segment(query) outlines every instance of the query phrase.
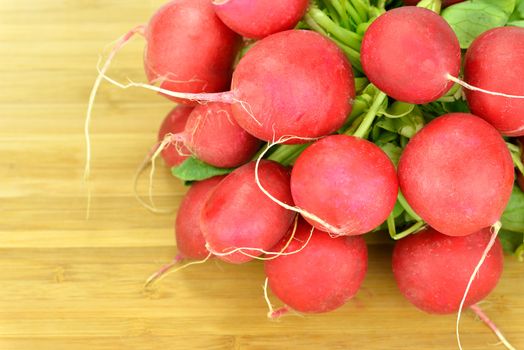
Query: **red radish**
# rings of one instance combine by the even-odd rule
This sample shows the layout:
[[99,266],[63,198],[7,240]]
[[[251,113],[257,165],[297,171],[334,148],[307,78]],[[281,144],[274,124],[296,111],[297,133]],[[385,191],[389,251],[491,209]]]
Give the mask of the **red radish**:
[[[163,140],[166,134],[174,134],[182,132],[184,129],[188,118],[194,107],[179,105],[172,110],[166,117],[162,123],[158,135],[158,139],[160,143]],[[174,145],[169,144],[162,150],[162,156],[166,165],[170,168],[179,165],[187,158],[190,153],[188,149],[182,145],[178,148]]]
[[[281,255],[274,259],[265,261],[265,270],[269,285],[274,294],[288,306],[297,311],[313,313],[327,312],[338,308],[344,304],[356,294],[362,283],[367,270],[367,248],[364,240],[360,237],[346,237],[332,238],[324,232],[313,232],[309,242],[304,247],[304,243],[308,240],[312,227],[300,219],[294,238],[284,252],[297,252],[289,255]],[[271,251],[281,251],[289,240],[285,236]]]
[[313,31],[301,30],[290,30],[268,36],[255,44],[240,61],[233,74],[231,91],[212,94],[193,94],[170,91],[146,84],[134,83],[124,85],[104,77],[122,88],[137,86],[164,93],[174,97],[202,101],[223,102],[233,104],[233,114],[239,125],[251,134],[265,141],[271,141],[287,136],[297,136],[288,143],[297,143],[300,138],[314,138],[333,133],[341,127],[351,110],[351,104],[355,94],[355,89],[352,71],[345,55],[332,41]]
[[[393,254],[393,272],[401,293],[416,307],[430,313],[446,314],[457,312],[468,282],[492,235],[489,228],[461,237],[452,237],[440,233],[433,229],[429,228],[423,232],[408,236],[398,241],[395,246]],[[503,251],[498,238],[475,277],[465,301],[464,307],[468,307],[484,299],[495,287],[501,275],[503,268]]]
[[219,167],[226,168],[239,166],[249,161],[260,147],[261,142],[241,128],[232,116],[231,104],[212,102],[195,107],[188,119],[184,132],[180,135],[184,144],[196,157],[209,164]]
[[206,247],[206,242],[200,228],[200,216],[205,203],[216,186],[223,180],[224,176],[217,176],[196,183],[191,186],[181,203],[177,213],[177,217],[175,223],[175,230],[177,246],[179,253],[183,258],[196,259],[205,259],[209,253]]
[[271,34],[291,29],[297,24],[306,11],[308,6],[308,0],[279,0],[275,1],[267,0],[213,0],[215,11],[218,16],[229,28],[247,38],[260,39]]
[[400,158],[398,173],[401,191],[412,208],[425,221],[438,231],[451,236],[467,235],[494,224],[499,220],[510,197],[514,180],[514,171],[511,155],[503,139],[496,129],[482,119],[470,114],[453,113],[439,117],[428,124],[411,139]]
[[[259,256],[270,249],[285,235],[293,220],[294,213],[273,202],[260,190],[255,180],[255,163],[251,162],[242,166],[231,173],[218,185],[207,201],[202,211],[200,226],[206,240],[209,250],[220,259],[233,263],[243,263],[253,259],[245,254]],[[260,162],[259,171],[259,179],[266,189],[274,196],[285,203],[292,204],[292,199],[289,184],[289,171],[278,163],[264,160]]]
[[158,10],[150,20],[145,31],[145,38],[147,42],[144,59],[144,64],[147,76],[150,82],[161,82],[161,87],[170,90],[184,92],[215,92],[225,90],[229,87],[233,64],[240,42],[240,37],[221,22],[215,13],[210,0],[172,0]]
[[419,104],[435,101],[446,93],[452,87],[453,82],[449,80],[449,76],[457,77],[460,69],[461,53],[458,40],[452,29],[443,18],[434,12],[423,8],[415,7],[400,7],[388,11],[377,18],[368,28],[363,38],[361,53],[361,61],[365,73],[371,82],[388,95],[400,101]]
[[[490,30],[477,37],[468,50],[465,58],[464,71],[464,81],[484,89],[515,95],[524,95],[524,80],[516,78],[524,76],[524,28],[514,27],[503,27]],[[476,91],[472,91],[465,89],[467,101],[472,113],[483,118],[505,135],[512,136],[524,136],[524,99],[511,98],[491,95]]]
[[318,229],[341,235],[356,235],[365,233],[370,231],[385,221],[395,205],[398,192],[398,184],[395,167],[389,158],[379,147],[368,141],[356,137],[343,135],[336,135],[323,138],[307,148],[296,160],[291,177],[291,190],[295,204],[301,209],[318,217],[331,226],[327,226],[315,220],[307,218],[310,223]]

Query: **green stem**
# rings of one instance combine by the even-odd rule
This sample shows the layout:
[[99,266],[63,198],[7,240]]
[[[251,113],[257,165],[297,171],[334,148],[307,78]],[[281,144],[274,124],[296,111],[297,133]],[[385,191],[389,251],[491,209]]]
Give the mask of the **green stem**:
[[275,161],[287,166],[291,164],[298,156],[309,144],[300,144],[296,145],[279,145],[271,155],[267,157],[267,159]]
[[310,11],[308,11],[304,16],[304,20],[308,25],[309,27],[320,34],[325,35],[323,36],[329,37],[328,33],[314,20],[310,14]]
[[369,7],[360,0],[352,0],[350,3],[355,9],[358,13],[360,17],[361,19],[362,17],[362,21],[361,23],[365,22],[369,20],[368,15],[368,9]]
[[337,0],[331,0],[330,2],[340,18],[340,22],[345,26],[349,26],[350,20],[348,16],[341,3]]
[[355,80],[355,89],[357,93],[357,95],[369,84],[369,80],[367,78],[363,77],[356,77]]
[[[343,134],[348,135],[352,135],[361,123],[364,117],[364,115],[361,115],[357,117],[354,117],[355,118],[353,122],[351,124],[343,133]],[[350,119],[353,119],[353,114],[352,116],[351,114]]]
[[396,233],[395,220],[393,210],[388,217],[387,219],[387,223],[388,231],[391,237],[391,238],[395,239],[396,235],[397,235]]
[[422,221],[422,218],[417,214],[414,211],[407,202],[401,191],[399,189],[398,196],[398,200],[400,205],[401,205],[408,215],[409,215],[417,221]]
[[362,38],[357,34],[351,31],[341,27],[328,17],[324,12],[319,9],[311,6],[306,16],[310,16],[310,18],[314,21],[326,32],[332,35],[341,42],[347,46],[353,49],[358,53],[360,52],[361,42]]
[[524,165],[519,155],[512,152],[511,151],[511,156],[513,160],[513,162],[515,166],[523,176],[524,174]]
[[423,221],[418,221],[413,225],[411,226],[407,229],[391,237],[395,240],[398,240],[407,236],[421,229],[425,224]]
[[371,126],[376,116],[376,115],[383,103],[387,98],[386,94],[380,91],[375,98],[374,102],[369,109],[357,130],[352,135],[356,137],[365,138],[369,132]]

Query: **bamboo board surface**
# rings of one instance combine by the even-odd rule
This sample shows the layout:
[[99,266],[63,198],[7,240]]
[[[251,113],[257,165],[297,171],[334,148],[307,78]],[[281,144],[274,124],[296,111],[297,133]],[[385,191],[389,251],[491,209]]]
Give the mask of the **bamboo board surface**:
[[[390,270],[391,246],[382,244],[383,238],[372,238],[369,273],[358,296],[338,311],[323,315],[289,316],[278,322],[268,321],[261,287],[264,279],[263,264],[256,262],[237,267],[215,262],[187,269],[166,280],[150,292],[143,292],[142,284],[149,275],[175,255],[173,232],[174,215],[157,216],[140,207],[132,195],[132,176],[154,139],[158,124],[173,105],[161,97],[142,90],[122,90],[104,83],[96,103],[92,128],[93,159],[92,168],[92,207],[90,221],[85,220],[85,187],[81,182],[84,160],[83,119],[90,88],[96,73],[97,56],[105,46],[134,25],[145,22],[161,1],[85,0],[0,0],[0,349],[80,350],[157,349],[455,349],[454,316],[428,316],[410,306],[397,292]],[[483,306],[517,348],[524,348],[524,266],[508,256],[502,280]],[[121,80],[128,78],[143,82],[142,59],[143,40],[137,37],[118,55],[110,74]],[[465,349],[497,349],[495,337],[468,311],[464,316],[461,329]],[[176,209],[185,191],[183,186],[172,179],[165,168],[159,167],[155,180],[155,198],[158,205]],[[141,194],[146,192],[146,179],[140,185]]]

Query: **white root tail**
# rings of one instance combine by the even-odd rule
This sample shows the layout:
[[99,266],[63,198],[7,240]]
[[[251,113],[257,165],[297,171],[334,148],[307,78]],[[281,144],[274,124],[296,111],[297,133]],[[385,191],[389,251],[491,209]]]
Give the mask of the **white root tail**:
[[446,76],[447,79],[456,83],[469,90],[485,93],[490,95],[519,99],[524,99],[524,96],[520,95],[505,94],[505,93],[496,92],[484,89],[471,85],[460,79],[456,77],[455,77],[448,73]]
[[501,222],[497,222],[492,225],[492,234],[490,239],[478,263],[472,273],[467,285],[461,301],[457,315],[456,324],[456,337],[458,346],[460,350],[463,349],[461,344],[459,328],[461,315],[464,305],[466,299],[472,284],[485,260],[494,244],[501,227]]
[[[298,223],[298,215],[295,218],[293,231],[288,240],[282,249],[278,252],[274,252],[266,251],[262,249],[258,248],[242,247],[238,247],[231,250],[223,253],[212,250],[208,243],[206,243],[206,249],[212,253],[213,255],[222,257],[231,255],[237,252],[254,259],[264,261],[274,260],[280,256],[285,256],[292,255],[298,253],[304,249],[308,244],[313,234],[315,228],[311,228],[308,238],[300,248],[294,251],[288,252],[284,252],[289,246],[294,238],[296,231]],[[269,257],[264,257],[256,256],[246,252],[247,251],[256,251],[266,255],[272,255]]]
[[507,340],[503,334],[494,323],[484,312],[477,304],[474,305],[470,306],[470,309],[489,327],[497,337],[504,346],[509,350],[516,350],[511,343]]
[[260,190],[271,200],[284,208],[302,215],[302,216],[319,224],[333,237],[337,237],[345,234],[352,228],[346,227],[335,227],[319,217],[312,213],[310,213],[303,209],[298,207],[289,205],[281,201],[275,197],[264,188],[260,181],[259,174],[259,166],[261,161],[267,152],[273,147],[291,140],[315,141],[319,138],[309,138],[294,136],[282,136],[280,139],[269,144],[263,152],[261,152],[255,163],[255,180]]
[[202,264],[208,261],[212,256],[210,252],[204,259],[197,261],[193,261],[183,265],[175,269],[171,268],[176,265],[180,260],[175,259],[172,263],[168,264],[163,267],[158,271],[148,278],[144,285],[144,289],[148,289],[155,283],[163,279],[169,275],[184,269],[190,266],[195,265]]
[[86,220],[88,220],[90,215],[91,199],[91,190],[89,182],[90,173],[91,155],[90,128],[91,117],[94,104],[97,93],[103,78],[116,54],[122,49],[135,34],[144,35],[145,25],[139,25],[128,32],[118,39],[109,54],[102,68],[100,68],[101,56],[97,65],[98,75],[91,90],[89,98],[84,126],[84,134],[86,146],[86,155],[83,180],[86,185],[87,190]]

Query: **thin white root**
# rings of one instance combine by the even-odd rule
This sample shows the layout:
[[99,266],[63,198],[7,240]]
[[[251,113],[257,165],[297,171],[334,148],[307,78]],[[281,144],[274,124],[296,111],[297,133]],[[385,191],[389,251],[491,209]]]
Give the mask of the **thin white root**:
[[[236,248],[224,253],[217,252],[212,250],[208,243],[206,243],[206,249],[212,253],[213,255],[222,257],[231,255],[237,252],[254,259],[264,261],[274,260],[280,256],[285,256],[292,255],[298,253],[304,249],[308,244],[313,234],[315,228],[313,226],[312,228],[308,237],[308,238],[300,248],[294,251],[289,252],[285,252],[294,238],[296,231],[298,220],[298,216],[296,216],[295,221],[293,232],[283,248],[278,252],[271,252],[258,248],[242,247]],[[264,257],[256,256],[246,252],[247,251],[256,251],[266,255],[274,255],[270,257]]]
[[268,285],[268,278],[266,277],[263,287],[264,294],[264,298],[268,307],[267,317],[271,320],[276,320],[278,319],[285,314],[286,314],[291,310],[286,306],[282,307],[276,310],[273,307],[269,299],[268,292],[267,293]]
[[291,140],[297,139],[299,140],[312,141],[319,140],[316,138],[307,138],[295,136],[282,136],[280,139],[269,144],[263,152],[261,152],[255,163],[255,180],[260,190],[270,199],[282,207],[289,210],[300,214],[304,217],[318,223],[333,237],[341,236],[346,234],[350,228],[346,227],[341,227],[341,228],[333,226],[314,214],[310,213],[303,209],[298,207],[289,205],[281,201],[268,192],[261,184],[259,176],[259,166],[261,161],[267,152],[273,147]]
[[460,304],[459,309],[457,314],[456,325],[456,337],[458,346],[460,350],[463,349],[461,344],[459,328],[461,315],[464,305],[466,299],[472,284],[474,280],[477,275],[480,268],[484,262],[495,242],[498,234],[502,225],[499,221],[492,225],[492,234],[490,239],[482,255],[469,280]]
[[212,253],[209,253],[203,260],[195,261],[190,262],[179,267],[175,269],[170,269],[161,274],[156,273],[151,276],[145,283],[144,285],[144,289],[146,289],[151,286],[152,281],[153,282],[158,282],[166,277],[171,274],[182,270],[190,266],[195,265],[202,264],[206,262],[212,257]]
[[150,163],[151,157],[152,155],[160,145],[160,142],[157,143],[148,154],[135,173],[133,180],[133,192],[136,200],[144,207],[154,213],[159,214],[168,214],[172,213],[175,209],[160,209],[150,205],[150,204],[143,200],[138,193],[138,188],[137,190],[138,182],[140,176]]
[[524,96],[520,95],[514,95],[497,92],[492,91],[484,89],[471,85],[460,79],[451,75],[448,73],[446,76],[447,79],[452,81],[456,83],[469,90],[481,92],[491,95],[505,97],[509,98],[524,99]]
[[477,304],[474,305],[470,306],[470,309],[489,327],[497,337],[500,341],[500,343],[504,345],[508,350],[516,350],[511,343],[507,340],[503,334],[494,323],[484,312]]
[[100,56],[97,66],[98,74],[91,91],[89,98],[84,126],[84,134],[86,146],[86,155],[83,180],[86,185],[87,189],[86,221],[88,220],[90,215],[91,201],[91,187],[89,183],[91,158],[90,125],[93,107],[97,93],[103,78],[116,54],[121,48],[125,46],[130,39],[136,34],[143,34],[145,29],[145,25],[139,25],[128,32],[118,39],[117,40],[102,68],[100,68],[101,58]]

